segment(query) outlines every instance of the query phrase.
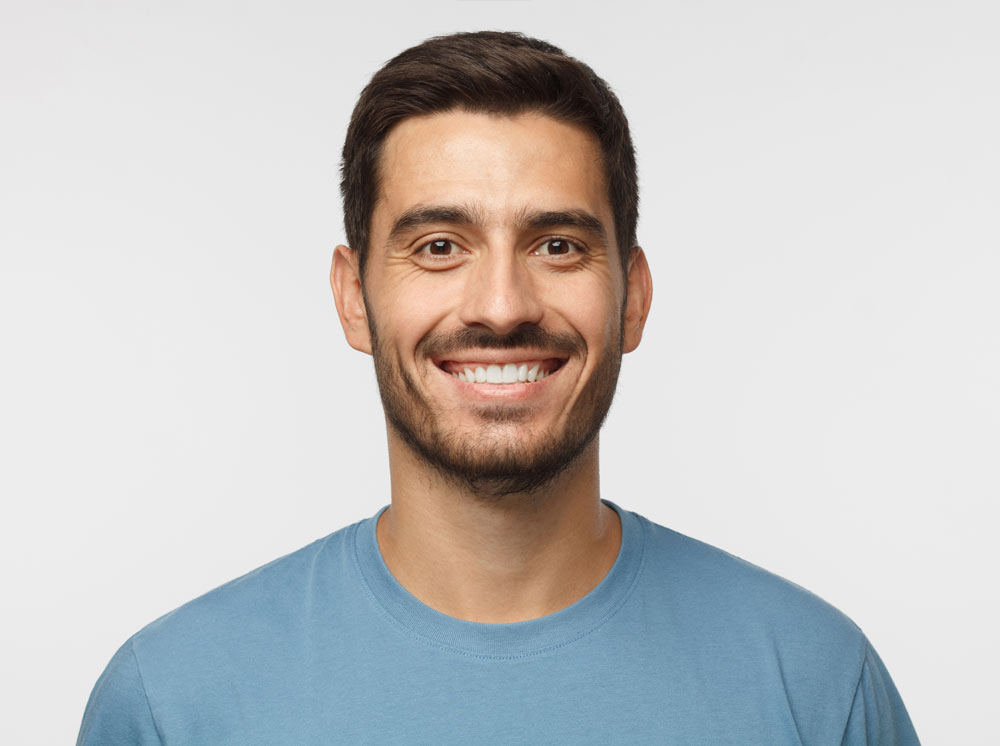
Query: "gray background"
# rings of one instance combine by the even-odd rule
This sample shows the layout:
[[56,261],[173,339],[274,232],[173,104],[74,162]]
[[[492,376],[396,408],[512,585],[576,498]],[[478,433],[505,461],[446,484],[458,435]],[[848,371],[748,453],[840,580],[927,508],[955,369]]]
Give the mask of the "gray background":
[[362,517],[388,502],[384,430],[370,359],[346,347],[326,280],[332,249],[343,238],[337,190],[338,151],[357,92],[382,61],[431,34],[482,28],[517,29],[549,39],[588,62],[614,86],[630,115],[641,164],[642,214],[639,234],[652,266],[656,293],[644,343],[625,360],[618,398],[603,436],[603,496],[673,528],[727,549],[811,589],[851,616],[869,635],[893,674],[925,743],[986,744],[995,702],[998,455],[1000,448],[999,224],[1000,30],[995,2],[669,2],[664,4],[519,2],[335,3],[325,2],[4,2],[0,3],[0,457],[3,665],[0,743],[72,743],[89,690],[116,647],[140,626],[206,590]]

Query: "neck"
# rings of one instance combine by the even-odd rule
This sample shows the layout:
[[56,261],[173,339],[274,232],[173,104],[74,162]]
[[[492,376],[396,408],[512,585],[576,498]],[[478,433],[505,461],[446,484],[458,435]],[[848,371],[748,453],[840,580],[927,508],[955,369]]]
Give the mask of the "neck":
[[503,623],[532,619],[564,609],[591,591],[606,575],[617,557],[622,531],[616,512],[600,501],[597,439],[564,471],[537,492],[509,494],[501,497],[472,493],[469,488],[439,475],[390,432],[391,506],[381,515],[376,531],[379,549],[390,571],[403,587],[422,602],[444,614],[469,621]]

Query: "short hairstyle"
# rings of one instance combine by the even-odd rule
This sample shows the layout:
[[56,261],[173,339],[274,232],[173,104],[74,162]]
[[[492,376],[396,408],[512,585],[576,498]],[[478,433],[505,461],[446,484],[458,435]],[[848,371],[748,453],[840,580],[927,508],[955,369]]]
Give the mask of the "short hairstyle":
[[552,44],[514,32],[483,31],[435,37],[402,52],[384,65],[364,88],[353,111],[342,153],[341,188],[348,245],[359,253],[359,264],[363,273],[369,247],[371,221],[379,190],[379,163],[383,142],[395,125],[409,117],[456,110],[506,115],[535,111],[581,127],[593,133],[599,141],[621,262],[625,269],[635,241],[638,216],[638,183],[634,151],[624,110],[608,85],[587,65],[571,57]]

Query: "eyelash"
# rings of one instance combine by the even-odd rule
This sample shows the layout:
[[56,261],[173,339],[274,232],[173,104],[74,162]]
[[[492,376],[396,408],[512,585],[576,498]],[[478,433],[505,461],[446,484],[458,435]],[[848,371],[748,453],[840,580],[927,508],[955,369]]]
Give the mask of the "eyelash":
[[[459,243],[450,239],[436,238],[425,242],[417,246],[414,255],[419,255],[436,262],[446,262],[452,260],[457,254],[439,255],[430,254],[426,250],[434,243],[446,243],[464,251]],[[540,256],[555,257],[566,257],[574,254],[587,255],[588,251],[585,245],[576,240],[560,236],[550,236],[536,246],[532,251],[533,254],[546,244],[562,242],[574,247],[576,251],[565,254],[539,254]]]
[[572,239],[559,236],[554,236],[548,238],[540,244],[538,246],[535,250],[536,251],[545,245],[557,242],[569,244],[577,250],[574,252],[570,252],[567,254],[549,254],[546,256],[569,256],[575,253],[583,255],[588,254],[586,247],[581,243]]
[[437,261],[442,260],[449,260],[453,258],[454,254],[444,255],[437,255],[431,254],[425,250],[433,244],[438,243],[445,243],[450,244],[455,247],[461,249],[461,246],[456,242],[449,239],[437,238],[423,243],[418,246],[413,254],[418,255],[422,255],[427,258]]

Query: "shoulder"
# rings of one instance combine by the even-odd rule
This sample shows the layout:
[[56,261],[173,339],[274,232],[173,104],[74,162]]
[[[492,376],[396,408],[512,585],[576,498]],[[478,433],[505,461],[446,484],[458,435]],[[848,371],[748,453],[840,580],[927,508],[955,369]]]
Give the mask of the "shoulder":
[[310,606],[316,602],[317,589],[322,588],[324,600],[339,596],[345,582],[345,569],[349,571],[353,560],[353,535],[355,523],[255,569],[190,601],[146,625],[127,641],[141,664],[154,658],[160,662],[177,661],[200,656],[211,651],[223,656],[228,648],[250,644],[259,639],[267,639],[273,632],[303,624]]
[[685,623],[698,626],[707,634],[758,646],[767,646],[777,655],[792,660],[808,660],[810,665],[829,664],[842,671],[846,678],[857,677],[865,658],[868,642],[859,627],[842,612],[809,590],[725,551],[640,517],[645,529],[646,541],[643,575],[650,592],[672,607],[672,613]]
[[353,580],[355,523],[256,569],[198,597],[143,627],[128,639],[111,660],[94,689],[85,713],[79,744],[133,743],[160,744],[160,732],[186,733],[193,723],[209,724],[218,729],[234,728],[239,717],[239,682],[258,682],[267,676],[281,683],[281,671],[292,661],[309,660],[315,652],[317,632],[332,626],[344,626],[364,601],[348,589],[357,585]]
[[842,612],[809,590],[718,548],[686,536],[638,516],[641,527],[642,565],[633,595],[630,630],[642,629],[640,636],[652,640],[643,653],[663,663],[657,670],[667,670],[699,699],[724,712],[738,712],[748,728],[755,719],[767,727],[783,721],[802,743],[918,744],[904,708],[881,661],[858,626]]

